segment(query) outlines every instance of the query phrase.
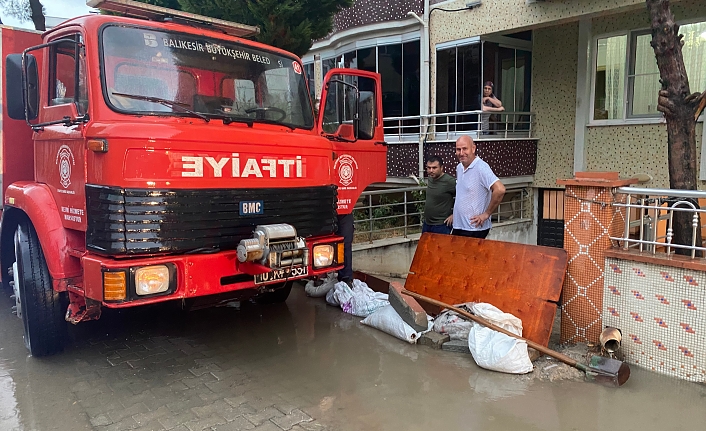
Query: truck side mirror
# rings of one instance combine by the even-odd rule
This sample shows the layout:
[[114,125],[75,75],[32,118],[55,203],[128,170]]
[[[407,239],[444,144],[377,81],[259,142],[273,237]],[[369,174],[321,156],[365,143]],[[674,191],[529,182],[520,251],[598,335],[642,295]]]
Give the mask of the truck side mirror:
[[39,101],[38,78],[38,71],[36,59],[33,55],[27,54],[25,57],[25,64],[23,65],[23,54],[9,54],[6,58],[5,66],[6,92],[7,96],[6,101],[7,111],[10,118],[18,120],[24,120],[28,121],[36,119],[38,114]]
[[36,58],[30,54],[26,54],[25,59],[25,67],[26,79],[25,83],[27,110],[27,120],[33,120],[37,118],[39,110],[39,85],[38,68]]

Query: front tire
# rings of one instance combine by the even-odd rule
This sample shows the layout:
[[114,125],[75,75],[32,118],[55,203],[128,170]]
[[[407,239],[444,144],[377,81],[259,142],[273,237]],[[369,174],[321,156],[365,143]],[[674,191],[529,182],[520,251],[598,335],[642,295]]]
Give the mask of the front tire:
[[292,281],[289,281],[281,284],[283,287],[274,288],[274,290],[262,293],[255,297],[255,301],[260,304],[272,304],[285,302],[290,294],[292,289],[293,283]]
[[12,276],[14,280],[13,287],[17,308],[17,315],[23,320],[25,345],[33,356],[39,357],[51,355],[62,351],[67,333],[67,326],[64,316],[66,309],[66,302],[60,292],[54,291],[51,278],[36,231],[30,221],[26,220],[19,223],[14,237],[15,259]]

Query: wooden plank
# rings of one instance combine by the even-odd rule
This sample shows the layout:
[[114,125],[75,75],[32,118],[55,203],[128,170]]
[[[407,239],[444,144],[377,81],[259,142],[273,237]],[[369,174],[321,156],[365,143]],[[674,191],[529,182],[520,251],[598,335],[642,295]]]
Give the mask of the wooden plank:
[[548,190],[544,190],[543,193],[543,214],[542,218],[546,220],[546,219],[550,219],[549,210],[550,206],[549,205],[550,193],[552,193]]
[[562,190],[558,190],[556,191],[557,195],[557,219],[560,220],[564,220],[564,191]]
[[405,286],[409,290],[451,304],[456,304],[473,301],[490,303],[505,312],[511,313],[523,321],[523,336],[544,346],[548,344],[567,266],[567,254],[563,249],[437,234],[424,233],[420,238]]

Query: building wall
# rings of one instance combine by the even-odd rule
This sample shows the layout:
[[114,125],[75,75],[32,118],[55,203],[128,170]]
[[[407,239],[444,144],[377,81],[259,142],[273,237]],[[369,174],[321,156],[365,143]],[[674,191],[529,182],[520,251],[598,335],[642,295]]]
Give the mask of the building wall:
[[[630,177],[644,172],[654,178],[641,186],[659,188],[669,188],[667,140],[666,124],[643,124],[634,125],[588,126],[585,137],[586,155],[586,168],[590,171],[618,171],[624,177]],[[642,13],[621,13],[606,17],[592,19],[592,32],[595,36],[619,31],[643,29],[649,27],[646,11]],[[689,0],[673,4],[671,9],[678,21],[706,17],[706,2]],[[697,173],[701,150],[703,124],[698,122],[696,129],[696,143]],[[702,91],[706,90],[702,88],[692,88],[691,91]],[[704,181],[699,183],[699,188],[706,188]]]
[[576,83],[578,55],[577,51],[578,37],[578,22],[540,29],[534,32],[532,87],[532,110],[535,114],[535,131],[534,136],[538,138],[537,161],[534,186],[542,188],[557,188],[556,180],[573,177],[576,106]]
[[[651,181],[640,186],[659,188],[669,188],[667,138],[666,126],[662,124],[648,125],[596,127],[589,127],[586,135],[587,151],[587,171],[617,171],[625,178],[641,173],[645,173],[653,177]],[[698,123],[696,129],[696,141],[697,175],[701,151],[701,140],[703,128],[703,123]],[[698,189],[706,189],[706,183],[698,181]]]
[[[471,10],[456,12],[448,12],[438,11],[433,13],[431,19],[431,40],[432,44],[486,34],[501,32],[508,30],[521,30],[550,24],[554,25],[558,22],[575,20],[584,15],[614,13],[626,10],[645,10],[645,0],[548,0],[527,5],[525,0],[483,0],[482,5]],[[455,9],[464,8],[468,0],[459,0],[432,6],[447,9]]]

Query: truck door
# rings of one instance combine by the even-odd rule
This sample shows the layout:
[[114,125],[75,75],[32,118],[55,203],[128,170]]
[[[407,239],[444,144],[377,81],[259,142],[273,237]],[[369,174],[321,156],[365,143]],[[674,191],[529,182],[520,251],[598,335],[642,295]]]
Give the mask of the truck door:
[[387,147],[384,141],[380,74],[350,69],[332,69],[325,77],[318,120],[318,126],[321,134],[332,141],[333,152],[332,182],[338,186],[338,214],[350,214],[357,200],[366,187],[375,182],[384,182],[386,178]]
[[49,186],[53,193],[65,227],[71,229],[86,230],[85,211],[85,170],[84,165],[85,153],[83,132],[84,126],[82,121],[60,122],[63,118],[84,118],[88,108],[88,96],[87,75],[84,45],[80,33],[70,33],[58,37],[55,44],[48,45],[48,61],[44,63],[45,70],[41,74],[47,78],[48,90],[41,97],[41,107],[39,113],[39,122],[48,124],[35,130],[35,152],[36,180]]

